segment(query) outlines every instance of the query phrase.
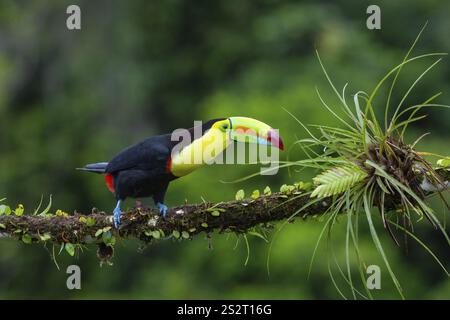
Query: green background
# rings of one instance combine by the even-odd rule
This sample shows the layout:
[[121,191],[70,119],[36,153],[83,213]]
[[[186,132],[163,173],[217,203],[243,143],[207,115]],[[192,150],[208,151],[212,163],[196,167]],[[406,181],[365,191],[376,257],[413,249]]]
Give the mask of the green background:
[[[12,1],[0,0],[0,194],[12,206],[23,203],[28,213],[38,204],[41,196],[53,195],[53,208],[68,211],[89,212],[93,206],[111,212],[115,202],[100,176],[81,173],[73,169],[87,163],[108,160],[119,150],[148,136],[169,132],[176,128],[192,126],[193,121],[238,115],[256,118],[278,128],[288,149],[298,139],[306,137],[305,131],[283,108],[287,109],[307,124],[337,124],[318,100],[315,86],[335,109],[338,104],[326,82],[314,53],[317,48],[338,88],[348,82],[348,99],[359,90],[370,91],[388,70],[399,63],[426,20],[429,24],[415,52],[449,52],[450,1],[380,1],[382,30],[366,29],[367,1],[277,1],[273,0],[183,1]],[[51,246],[25,245],[9,239],[0,240],[0,298],[149,298],[153,299],[200,298],[340,299],[327,271],[328,255],[326,242],[321,244],[309,279],[307,273],[313,250],[324,222],[319,220],[299,221],[285,226],[273,242],[269,277],[266,266],[269,245],[258,238],[249,236],[250,250],[249,263],[244,267],[247,251],[243,239],[236,245],[236,236],[213,234],[210,242],[202,235],[191,241],[176,242],[169,239],[143,249],[137,241],[119,241],[113,266],[100,266],[93,246],[74,259],[63,252],[58,258],[59,271],[51,260]],[[267,184],[275,191],[283,184],[310,179],[315,172],[281,170],[276,176],[259,177],[238,183],[224,184],[260,170],[258,166],[209,166],[171,184],[167,198],[168,206],[189,202],[232,200],[237,190],[242,188],[249,194],[255,188],[263,189]],[[424,250],[410,239],[407,250],[397,247],[382,231],[382,241],[407,297],[425,299],[450,298],[450,280]],[[408,142],[425,132],[432,132],[419,146],[423,150],[449,154],[449,112],[443,109],[429,112],[429,117],[412,127]],[[450,102],[450,70],[447,58],[414,89],[405,106],[415,104],[440,91],[444,92],[438,102]],[[376,298],[399,298],[373,244],[366,227],[361,229],[361,249],[367,264],[378,264],[382,271],[382,289],[372,292]],[[448,246],[441,235],[423,220],[415,229],[448,266],[450,261]],[[431,59],[410,65],[402,74],[395,92],[394,103],[398,101],[417,76],[431,63]],[[69,4],[79,4],[82,14],[82,30],[69,32],[66,27],[66,9]],[[78,264],[82,271],[82,290],[69,291],[66,287],[66,266]],[[332,241],[337,260],[344,262],[345,222],[342,218]],[[305,157],[296,147],[283,154],[283,159],[301,159]],[[436,201],[439,216],[448,215],[447,209]],[[343,292],[348,295],[345,284],[339,281]],[[382,114],[384,103],[375,107]],[[358,274],[353,260],[355,280]]]

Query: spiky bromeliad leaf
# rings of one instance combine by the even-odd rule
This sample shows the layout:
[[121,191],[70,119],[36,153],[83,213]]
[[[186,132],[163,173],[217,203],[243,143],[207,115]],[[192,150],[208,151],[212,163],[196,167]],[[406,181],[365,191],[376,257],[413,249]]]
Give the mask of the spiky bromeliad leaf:
[[319,198],[332,196],[344,192],[348,190],[358,183],[365,179],[368,175],[363,170],[356,166],[342,166],[330,169],[320,174],[313,179],[314,183],[318,185],[312,193],[310,197],[319,197]]

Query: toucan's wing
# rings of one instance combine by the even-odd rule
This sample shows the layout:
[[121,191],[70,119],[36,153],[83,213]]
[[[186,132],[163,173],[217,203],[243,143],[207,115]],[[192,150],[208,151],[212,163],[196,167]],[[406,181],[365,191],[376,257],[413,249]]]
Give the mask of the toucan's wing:
[[106,169],[106,173],[115,173],[121,171],[133,169],[137,169],[155,171],[159,171],[161,168],[161,173],[165,172],[167,162],[170,156],[171,149],[170,144],[170,135],[168,140],[165,135],[163,136],[158,136],[149,138],[122,151],[113,158],[109,163]]

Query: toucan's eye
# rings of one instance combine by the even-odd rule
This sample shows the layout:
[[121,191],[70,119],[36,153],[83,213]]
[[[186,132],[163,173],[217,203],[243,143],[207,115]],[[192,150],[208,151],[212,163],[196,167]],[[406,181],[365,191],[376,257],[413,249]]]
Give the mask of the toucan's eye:
[[222,129],[224,130],[228,129],[228,123],[227,125],[226,123],[222,125]]

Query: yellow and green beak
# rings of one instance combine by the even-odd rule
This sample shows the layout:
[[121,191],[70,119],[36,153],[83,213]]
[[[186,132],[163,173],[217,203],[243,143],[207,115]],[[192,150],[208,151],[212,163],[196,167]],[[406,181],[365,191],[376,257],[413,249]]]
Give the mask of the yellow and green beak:
[[249,143],[253,143],[267,145],[272,146],[284,151],[284,145],[282,140],[280,136],[277,131],[268,125],[258,120],[252,118],[244,117],[230,117],[228,119],[230,123],[230,139],[240,142]]

